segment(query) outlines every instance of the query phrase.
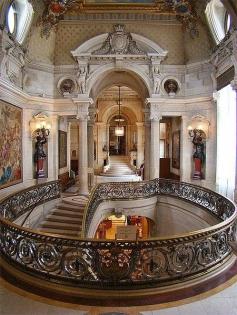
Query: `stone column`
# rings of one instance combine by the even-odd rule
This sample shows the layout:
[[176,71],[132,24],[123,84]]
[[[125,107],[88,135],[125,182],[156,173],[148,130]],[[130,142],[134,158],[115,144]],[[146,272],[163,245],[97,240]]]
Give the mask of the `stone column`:
[[[237,132],[237,73],[235,78],[231,83],[233,90],[235,90],[236,94],[236,128],[235,132]],[[235,185],[234,196],[234,200],[237,204],[237,153],[236,154],[236,159],[235,176]],[[235,152],[237,152],[237,139],[236,140]]]
[[162,117],[160,112],[159,111],[159,105],[154,103],[155,102],[150,101],[150,118],[151,122],[150,147],[150,179],[159,178],[160,158],[160,120]]
[[69,173],[69,177],[70,176],[71,166],[71,122],[68,122],[67,127],[67,165]]
[[143,122],[138,122],[136,123],[137,129],[137,168],[140,168],[141,165],[144,161],[144,153],[143,136],[143,130],[144,126]]
[[110,139],[109,136],[110,126],[108,123],[106,126],[106,145],[109,153],[109,143]]
[[96,122],[97,130],[97,142],[98,162],[98,166],[103,172],[104,162],[104,161],[107,157],[107,152],[105,151],[103,151],[104,146],[107,142],[107,125],[103,122]]
[[207,118],[210,123],[208,128],[209,130],[206,141],[206,177],[205,186],[210,189],[215,190],[216,188],[216,176],[217,154],[217,105],[214,99],[212,102],[212,108],[211,108],[206,112],[207,114]]
[[182,115],[181,120],[181,129],[180,150],[180,181],[189,182],[191,181],[192,165],[192,156],[193,152],[192,147],[193,147],[192,140],[189,136],[188,129],[190,119],[187,115]]
[[90,119],[88,123],[88,164],[89,182],[89,186],[91,189],[94,185],[94,131],[95,115],[95,111],[91,110],[93,111],[90,111]]
[[146,109],[145,114],[145,138],[144,155],[144,169],[145,173],[144,174],[144,178],[145,180],[149,180],[150,178],[150,127],[151,127],[149,118],[150,116],[149,112]]
[[79,125],[79,146],[78,163],[78,167],[79,189],[79,194],[83,194],[87,195],[88,193],[88,145],[87,130],[88,110],[90,104],[92,104],[92,100],[90,99],[81,100],[79,99],[73,99],[73,102],[76,104],[77,108],[77,117]]
[[54,180],[58,179],[59,165],[58,146],[58,138],[59,116],[57,115],[52,115],[51,117],[50,115],[51,123],[51,127],[50,134],[48,138],[48,151],[47,155],[48,163],[48,180]]

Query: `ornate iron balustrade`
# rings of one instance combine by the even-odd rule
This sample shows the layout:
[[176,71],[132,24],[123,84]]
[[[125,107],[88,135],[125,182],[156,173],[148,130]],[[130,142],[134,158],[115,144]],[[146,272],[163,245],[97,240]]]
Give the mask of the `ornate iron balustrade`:
[[[134,242],[126,241],[108,241],[89,239],[67,238],[38,232],[16,225],[5,218],[1,218],[1,242],[0,249],[3,257],[8,263],[25,272],[49,281],[83,287],[106,289],[111,288],[143,288],[166,285],[170,283],[176,283],[197,277],[214,269],[232,256],[232,251],[228,241],[235,241],[236,229],[236,212],[234,204],[227,199],[209,190],[183,183],[163,180],[154,180],[150,182],[138,183],[121,183],[121,187],[128,187],[124,190],[120,189],[120,184],[109,184],[110,190],[103,190],[105,185],[99,185],[93,192],[88,208],[90,212],[90,205],[96,202],[95,197],[98,196],[99,200],[118,197],[128,198],[133,193],[138,197],[145,193],[147,197],[153,194],[166,194],[194,202],[205,208],[219,217],[224,221],[212,227],[192,233],[168,238],[156,238]],[[0,203],[1,210],[6,201]],[[21,191],[24,196],[26,191]]]
[[22,191],[20,191],[5,198],[0,202],[0,216],[8,220],[13,221],[15,220],[23,214],[31,210],[37,206],[43,203],[60,197],[60,184],[58,180],[30,187]]
[[86,208],[86,213],[84,218],[83,227],[85,235],[86,235],[96,210],[99,204],[104,201],[115,200],[128,200],[144,198],[149,198],[158,195],[167,195],[172,197],[176,197],[185,201],[188,201],[211,212],[221,220],[225,220],[231,217],[235,211],[235,207],[232,202],[220,195],[208,189],[199,186],[177,181],[165,179],[155,179],[150,181],[136,182],[110,183],[106,183],[98,184],[93,191]]

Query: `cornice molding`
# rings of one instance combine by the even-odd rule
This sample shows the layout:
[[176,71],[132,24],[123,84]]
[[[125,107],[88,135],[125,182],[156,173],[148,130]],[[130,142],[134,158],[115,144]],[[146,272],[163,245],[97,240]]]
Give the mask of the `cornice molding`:
[[114,21],[126,21],[126,23],[137,21],[143,21],[149,23],[158,22],[166,24],[180,25],[181,27],[181,22],[177,20],[175,16],[167,15],[161,15],[145,13],[126,13],[110,12],[112,13],[105,12],[107,13],[85,13],[87,14],[82,13],[77,15],[71,15],[65,14],[64,19],[59,22],[59,24],[74,24],[89,22],[97,20],[98,21],[102,21],[110,23]]

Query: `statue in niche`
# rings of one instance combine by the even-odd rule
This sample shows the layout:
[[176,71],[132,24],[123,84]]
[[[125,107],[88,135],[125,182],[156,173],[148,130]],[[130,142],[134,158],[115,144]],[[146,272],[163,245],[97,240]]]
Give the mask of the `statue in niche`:
[[155,64],[155,65],[152,66],[153,83],[153,94],[160,94],[160,86],[161,82],[160,69],[160,65]]
[[36,177],[39,178],[43,178],[45,177],[44,166],[44,161],[46,158],[47,157],[44,151],[44,144],[48,143],[47,142],[47,136],[48,136],[47,132],[45,128],[41,128],[36,130],[35,139],[36,139],[35,148],[34,160],[36,164],[37,171],[36,172]]
[[78,73],[78,82],[79,92],[80,94],[84,94],[86,91],[86,83],[87,71],[86,66],[80,66]]
[[205,178],[204,173],[205,153],[205,142],[206,136],[204,132],[202,130],[198,129],[193,129],[195,130],[190,130],[190,132],[189,133],[192,138],[192,141],[194,149],[193,157],[194,163],[194,172],[192,178],[195,179],[203,179]]
[[154,94],[160,94],[160,86],[161,80],[159,76],[155,76],[154,78],[153,93]]

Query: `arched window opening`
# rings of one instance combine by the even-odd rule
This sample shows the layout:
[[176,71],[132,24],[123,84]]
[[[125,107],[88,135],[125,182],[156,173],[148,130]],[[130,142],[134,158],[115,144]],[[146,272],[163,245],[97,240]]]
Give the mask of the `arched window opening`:
[[9,8],[7,14],[7,24],[8,32],[13,35],[15,33],[16,29],[17,20],[17,16],[16,12],[15,5],[16,4],[12,3]]
[[209,26],[216,43],[219,44],[224,38],[226,34],[229,30],[231,25],[231,21],[230,16],[227,12],[224,6],[220,0],[211,0],[207,5],[205,13],[208,21]]
[[12,35],[19,44],[22,44],[27,35],[32,20],[33,14],[33,9],[31,4],[26,0],[16,0],[12,2],[8,8],[6,16],[6,20],[7,28],[8,32]]

